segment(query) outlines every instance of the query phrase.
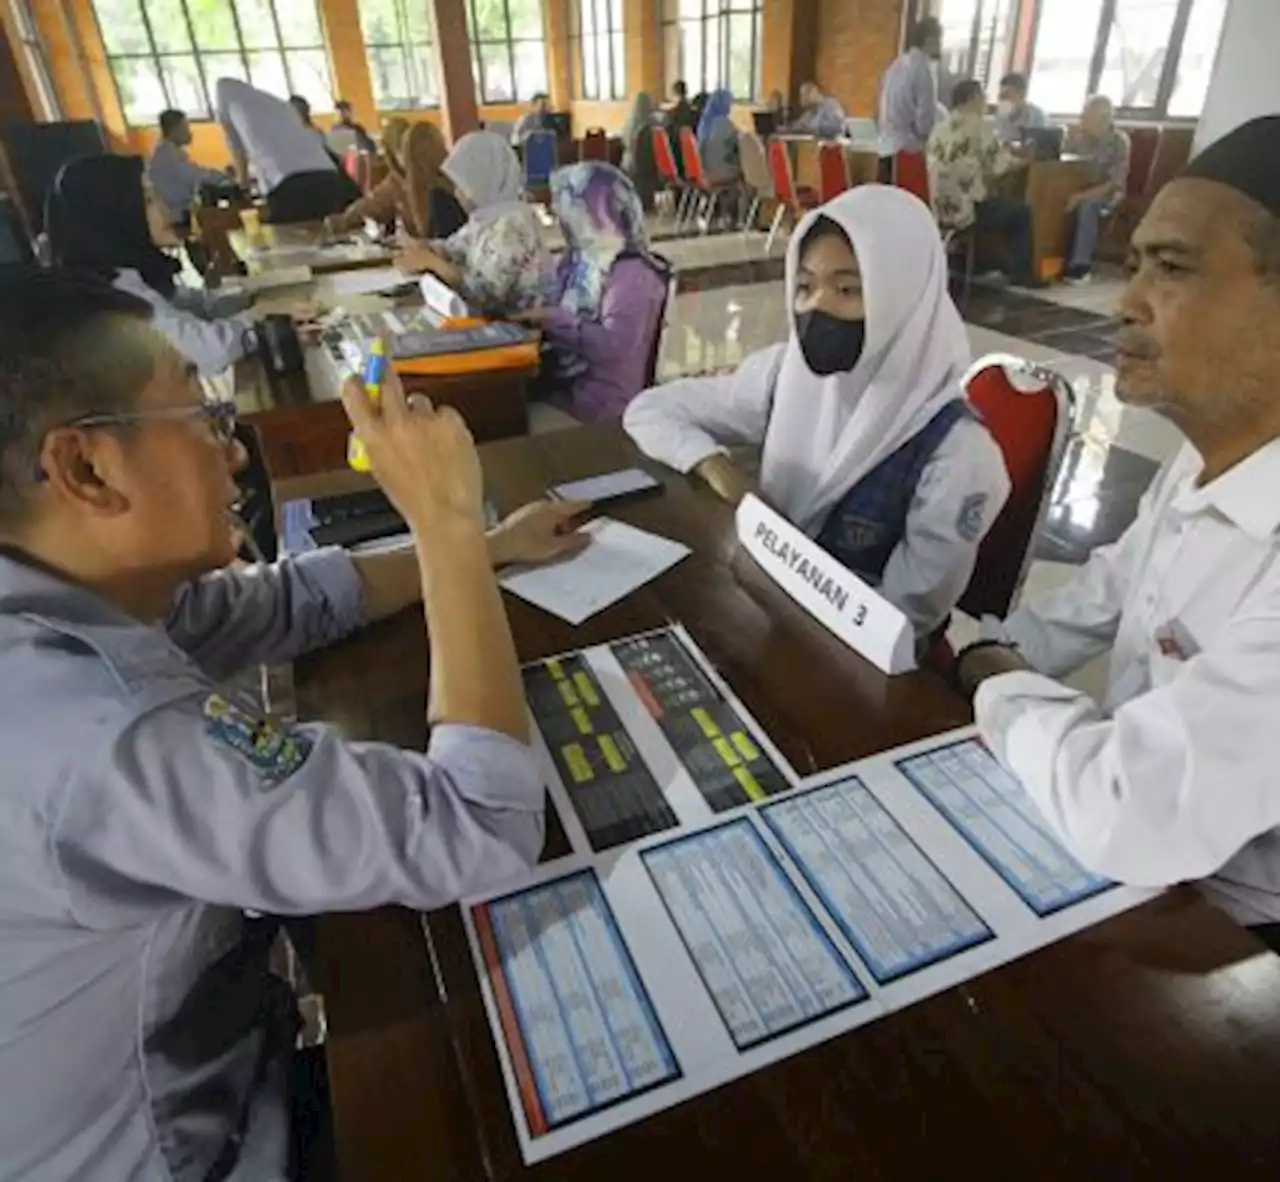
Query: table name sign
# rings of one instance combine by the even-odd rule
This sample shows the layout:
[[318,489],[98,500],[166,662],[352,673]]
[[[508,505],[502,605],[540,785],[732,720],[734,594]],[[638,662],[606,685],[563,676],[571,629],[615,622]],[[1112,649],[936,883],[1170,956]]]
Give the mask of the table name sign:
[[906,616],[800,530],[751,494],[741,501],[736,516],[739,541],[770,577],[825,627],[887,675],[908,672],[915,668],[915,634]]

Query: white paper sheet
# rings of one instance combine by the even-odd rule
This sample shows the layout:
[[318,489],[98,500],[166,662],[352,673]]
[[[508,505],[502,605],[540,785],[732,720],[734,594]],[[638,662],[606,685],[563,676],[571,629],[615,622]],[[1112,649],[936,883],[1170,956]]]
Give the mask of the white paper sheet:
[[338,272],[329,276],[326,284],[329,294],[335,299],[347,296],[357,296],[384,291],[412,281],[412,277],[406,275],[394,267],[380,267]]
[[591,535],[592,543],[575,558],[552,565],[513,572],[501,578],[500,584],[513,594],[575,625],[617,602],[672,567],[691,552],[687,546],[608,518],[600,518],[584,527],[583,532]]
[[[618,642],[573,654],[588,664],[596,691],[605,695],[676,815],[677,824],[601,851],[592,848],[541,729],[534,727],[534,747],[574,852],[462,907],[522,1151],[527,1163],[540,1162],[968,980],[1146,901],[1156,893],[1081,878],[1078,867],[1031,830],[1018,786],[992,766],[972,727],[903,747],[811,777],[761,800],[712,813],[615,652]],[[574,1104],[552,1122],[529,1118],[529,1074],[563,1072],[574,1056],[507,1041],[513,1013],[540,1013],[538,985],[520,977],[521,964],[481,938],[474,907],[531,887],[576,878],[593,870],[604,900],[547,913],[541,972],[572,993],[583,948],[568,940],[591,915],[609,915],[635,971],[630,994],[652,1008],[654,1027],[667,1039],[676,1068],[650,1075],[603,1107]],[[744,728],[776,761],[782,758],[685,632],[670,629],[727,695]],[[574,1033],[576,1056],[596,1053],[601,1040]],[[570,680],[570,654],[554,660]]]

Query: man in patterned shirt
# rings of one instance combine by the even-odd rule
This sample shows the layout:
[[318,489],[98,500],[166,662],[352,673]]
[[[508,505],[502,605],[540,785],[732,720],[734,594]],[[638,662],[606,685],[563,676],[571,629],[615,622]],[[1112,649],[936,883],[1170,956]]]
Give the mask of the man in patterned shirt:
[[1064,143],[1064,153],[1084,157],[1093,164],[1093,183],[1087,188],[1073,195],[1067,203],[1071,246],[1064,278],[1071,283],[1087,283],[1091,277],[1102,221],[1112,213],[1124,196],[1128,174],[1130,146],[1128,136],[1115,126],[1112,101],[1104,96],[1095,94],[1086,102],[1079,127],[1070,130]]
[[1035,281],[1032,274],[1030,209],[1024,201],[1001,195],[990,195],[989,188],[996,178],[1024,165],[1024,160],[998,142],[994,129],[985,118],[985,98],[981,84],[971,79],[958,82],[952,92],[952,109],[948,116],[934,127],[928,140],[927,153],[935,213],[943,230],[961,230],[973,227],[980,232],[1000,235],[1005,245],[1010,276],[1017,284],[1030,285]]

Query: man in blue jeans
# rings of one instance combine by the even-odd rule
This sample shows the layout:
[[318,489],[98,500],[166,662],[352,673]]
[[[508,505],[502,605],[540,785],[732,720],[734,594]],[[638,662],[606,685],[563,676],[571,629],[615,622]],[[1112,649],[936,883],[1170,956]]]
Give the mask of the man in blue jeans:
[[1103,95],[1094,95],[1086,102],[1079,127],[1070,130],[1064,143],[1064,152],[1088,159],[1094,165],[1094,177],[1091,186],[1073,195],[1067,202],[1070,248],[1064,279],[1070,283],[1087,283],[1091,278],[1102,221],[1113,212],[1124,195],[1127,182],[1130,150],[1129,137],[1115,126],[1113,104]]

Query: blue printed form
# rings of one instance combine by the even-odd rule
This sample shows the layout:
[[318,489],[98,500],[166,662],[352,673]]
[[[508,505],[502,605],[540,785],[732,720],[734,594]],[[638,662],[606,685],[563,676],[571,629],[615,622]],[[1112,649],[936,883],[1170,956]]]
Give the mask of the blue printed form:
[[861,1001],[869,995],[750,820],[740,819],[644,850],[642,860],[736,1047],[742,1051]]
[[473,907],[472,915],[530,1134],[534,1137],[681,1076],[680,1069],[593,871],[584,871]]
[[1059,842],[1020,783],[1006,772],[986,748],[975,740],[966,740],[897,762],[897,767],[1038,916],[1044,917],[1109,889],[1113,883],[1086,870]]
[[878,982],[884,984],[994,937],[988,926],[860,780],[854,778],[829,787],[815,789],[762,809],[763,817]]

